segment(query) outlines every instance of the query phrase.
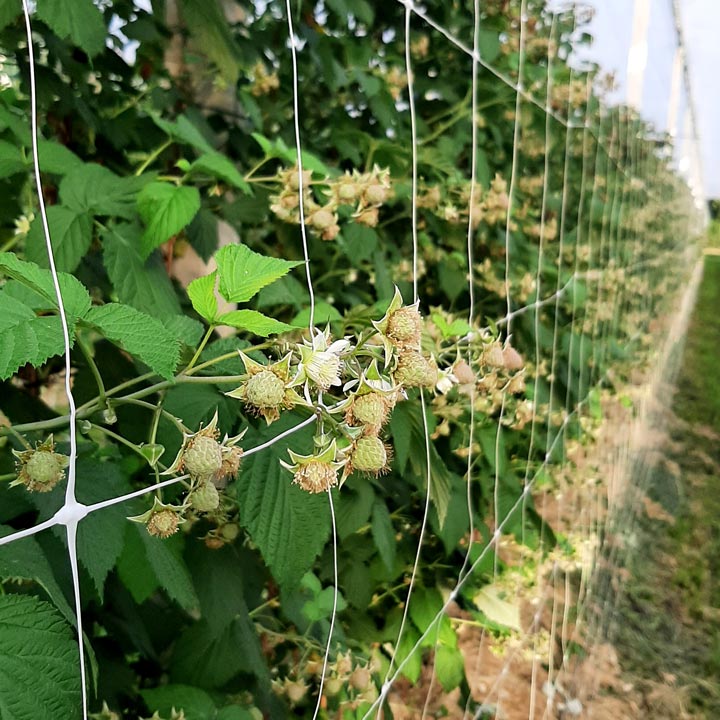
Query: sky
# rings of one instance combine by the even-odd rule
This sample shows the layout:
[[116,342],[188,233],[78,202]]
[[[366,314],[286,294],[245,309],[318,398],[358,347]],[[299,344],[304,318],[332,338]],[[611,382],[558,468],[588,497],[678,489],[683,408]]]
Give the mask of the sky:
[[[720,70],[720,0],[678,0],[690,82],[690,94],[684,83],[676,57],[677,37],[672,10],[672,0],[590,0],[596,11],[589,29],[595,40],[587,55],[616,77],[617,90],[612,99],[631,102],[659,131],[671,133],[674,137],[677,166],[700,197],[720,199],[720,97],[718,77]],[[696,149],[689,111],[689,94],[696,110],[699,145]]]

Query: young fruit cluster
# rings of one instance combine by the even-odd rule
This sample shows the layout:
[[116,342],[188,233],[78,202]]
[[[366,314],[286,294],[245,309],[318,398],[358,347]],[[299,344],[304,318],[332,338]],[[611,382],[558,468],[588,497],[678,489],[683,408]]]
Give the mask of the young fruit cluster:
[[[377,225],[380,207],[392,197],[392,191],[389,170],[374,166],[371,172],[361,173],[354,171],[335,178],[313,180],[311,171],[304,171],[302,176],[304,217],[307,227],[324,241],[334,240],[340,232],[340,217],[350,218],[356,222],[371,227]],[[276,178],[281,187],[279,191],[271,197],[271,209],[277,217],[286,222],[300,223],[299,202],[299,180],[297,168],[289,170],[280,170]]]
[[187,475],[187,494],[177,503],[165,503],[157,495],[151,508],[142,514],[128,519],[145,525],[149,534],[164,539],[176,533],[188,520],[193,521],[202,516],[216,525],[216,530],[210,532],[205,539],[212,538],[214,544],[219,546],[234,539],[226,529],[232,525],[222,491],[230,479],[238,474],[243,451],[237,445],[244,433],[231,438],[226,435],[220,442],[217,426],[218,418],[217,411],[209,423],[194,433],[184,432],[182,445],[173,463],[161,474],[166,475]]
[[13,454],[16,458],[17,478],[11,482],[10,486],[24,485],[30,492],[49,492],[65,478],[65,469],[69,462],[69,457],[55,452],[53,436],[51,435],[33,450],[17,451],[13,450]]
[[[378,696],[377,686],[372,676],[378,672],[379,666],[375,661],[354,660],[350,652],[339,653],[334,661],[328,663],[323,684],[323,696],[349,709],[363,702],[373,702]],[[273,691],[278,695],[285,698],[293,706],[301,705],[311,698],[310,690],[313,685],[319,686],[323,671],[323,659],[316,653],[312,653],[302,666],[292,668],[291,674],[281,679],[272,680]]]

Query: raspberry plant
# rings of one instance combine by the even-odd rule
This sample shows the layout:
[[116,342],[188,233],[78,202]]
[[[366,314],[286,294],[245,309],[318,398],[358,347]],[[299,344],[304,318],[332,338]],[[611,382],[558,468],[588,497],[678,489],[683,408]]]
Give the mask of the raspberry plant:
[[[574,552],[545,525],[525,487],[539,465],[547,488],[559,486],[567,436],[589,443],[604,393],[617,392],[653,344],[652,318],[662,315],[683,283],[691,200],[648,127],[626,109],[601,110],[584,74],[563,63],[574,21],[568,13],[551,22],[541,2],[529,1],[527,86],[540,105],[527,101],[516,118],[514,92],[493,74],[479,76],[480,110],[472,117],[467,53],[424,28],[410,33],[419,142],[411,138],[401,5],[343,1],[297,5],[303,173],[299,174],[292,130],[292,71],[281,3],[225,5],[206,1],[152,2],[152,14],[125,0],[98,8],[88,0],[73,2],[73,14],[58,0],[41,0],[33,20],[39,52],[40,161],[53,244],[72,342],[72,378],[80,436],[75,468],[79,501],[88,505],[144,488],[154,491],[89,515],[80,523],[77,549],[92,687],[91,717],[232,718],[310,716],[324,675],[322,709],[330,717],[364,717],[394,664],[414,683],[433,647],[408,652],[440,616],[434,662],[441,688],[470,696],[454,625],[440,612],[472,542],[482,547],[496,529],[526,545],[527,568],[542,567],[552,552]],[[62,506],[68,453],[68,412],[56,390],[62,375],[60,319],[31,182],[27,65],[19,9],[5,2],[0,15],[6,82],[0,94],[0,174],[3,214],[0,238],[0,519],[3,535],[48,519]],[[34,719],[46,705],[55,717],[80,717],[69,579],[62,564],[64,536],[54,531],[0,546],[0,646],[20,643],[63,667],[38,689],[31,661],[21,657],[13,684],[0,661],[0,693]],[[511,78],[518,68],[519,1],[486,3],[480,37],[482,58]],[[469,556],[474,570],[455,599],[472,620],[505,637],[511,630],[474,601],[502,563],[494,551]],[[429,3],[438,21],[461,37],[473,35],[472,14],[453,3]],[[396,643],[424,514],[427,481],[431,506],[404,640]],[[335,598],[329,491],[336,509],[339,585]],[[307,266],[298,233],[302,206],[309,243]],[[410,182],[413,146],[417,151],[418,189],[414,199]],[[575,128],[547,122],[546,104]],[[326,669],[324,657],[335,606],[338,614]],[[566,160],[545,166],[547,149]],[[302,271],[309,268],[315,304]]]

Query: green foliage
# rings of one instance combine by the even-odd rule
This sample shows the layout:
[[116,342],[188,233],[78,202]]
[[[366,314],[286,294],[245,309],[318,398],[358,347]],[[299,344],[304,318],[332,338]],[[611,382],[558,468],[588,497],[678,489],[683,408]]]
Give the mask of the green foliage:
[[164,182],[152,182],[145,186],[137,198],[138,210],[146,226],[141,241],[141,255],[146,258],[154,249],[185,228],[197,213],[201,205],[201,197],[196,187],[178,186]]
[[[297,585],[302,577],[310,568],[327,541],[330,533],[330,517],[327,499],[321,495],[309,496],[296,486],[289,484],[289,474],[280,465],[278,460],[287,456],[286,446],[277,444],[245,460],[243,472],[237,486],[241,522],[258,548],[277,581],[282,587],[291,588]],[[297,418],[288,415],[263,432],[254,433],[246,439],[249,445],[256,445],[297,424]],[[312,432],[308,430],[294,434],[289,447],[302,452],[310,449]]]
[[30,597],[15,595],[0,596],[0,701],[1,716],[10,720],[52,720],[58,717],[73,719],[80,718],[80,710],[78,706],[79,678],[77,671],[78,649],[69,627],[49,604]]
[[229,302],[247,302],[252,298],[263,288],[287,274],[291,269],[302,263],[295,261],[288,261],[281,259],[263,256],[253,251],[244,245],[229,245],[224,247],[217,253],[216,260],[218,265],[219,281],[219,291]]
[[[480,72],[476,148],[471,148],[470,58],[419,23],[410,29],[417,125],[418,326],[413,319],[412,159],[401,4],[327,0],[323,14],[311,2],[292,3],[298,47],[304,197],[299,197],[293,115],[293,77],[282,2],[225,4],[215,0],[180,0],[177,18],[167,19],[162,1],[149,14],[134,3],[43,0],[32,19],[38,52],[39,154],[52,243],[72,345],[72,383],[78,406],[77,500],[89,505],[176,477],[176,484],[86,516],[77,529],[81,592],[88,646],[98,653],[98,693],[89,699],[93,713],[105,701],[122,716],[141,717],[183,710],[187,720],[310,717],[319,685],[312,664],[325,653],[334,594],[330,485],[338,534],[339,612],[331,645],[330,676],[341,688],[324,700],[328,715],[363,717],[370,703],[339,666],[386,668],[396,641],[429,490],[431,504],[405,632],[396,651],[405,676],[415,683],[433,652],[439,685],[467,697],[463,660],[450,619],[440,612],[466,555],[472,518],[474,571],[455,601],[477,617],[475,602],[498,561],[486,548],[497,508],[507,531],[539,558],[553,547],[554,532],[541,524],[530,496],[519,508],[525,478],[553,489],[555,462],[563,461],[568,437],[586,442],[603,416],[609,377],[618,387],[653,344],[648,320],[665,314],[664,300],[682,282],[678,238],[687,238],[685,196],[648,129],[621,107],[599,114],[595,99],[569,106],[562,95],[545,98],[550,65],[555,89],[586,87],[586,74],[566,67],[567,42],[551,43],[543,2],[529,0],[527,78],[539,106],[523,102],[514,143],[515,92],[500,76],[516,81],[518,1],[482,8],[480,54],[499,74]],[[0,411],[0,478],[19,478],[15,457],[54,435],[59,453],[68,453],[67,407],[55,388],[63,386],[61,321],[32,175],[24,38],[19,3],[0,2],[0,41],[10,84],[0,95]],[[40,609],[2,647],[26,648],[57,626],[45,598],[73,623],[65,531],[61,528],[0,547],[0,616],[14,602]],[[0,486],[2,532],[51,518],[64,502],[64,482],[48,494]],[[562,117],[589,116],[593,132],[570,131],[567,162],[553,162],[544,178],[545,105]],[[43,675],[40,693],[58,681],[53,718],[78,714],[76,660],[70,648],[62,671]],[[466,41],[473,33],[473,15],[454,3],[430,3],[429,14]],[[185,455],[200,439],[216,472],[186,477]],[[370,389],[381,393],[376,424],[355,419],[354,402]],[[351,467],[359,436],[377,437],[368,474]],[[0,691],[1,718],[46,717],[18,695],[10,711]],[[517,148],[516,172],[505,288],[507,187]],[[558,122],[547,139],[554,157],[564,160],[565,130]],[[311,287],[307,285],[298,211],[304,202]],[[192,501],[198,489],[217,499],[217,508],[199,511]],[[556,17],[558,39],[568,36],[576,21],[564,12]],[[554,303],[535,313],[524,307],[564,287]],[[389,330],[390,315],[403,308],[406,337]],[[472,149],[476,149],[476,208],[469,208]],[[308,683],[307,693],[293,705],[286,683]],[[69,633],[40,644],[49,651],[72,645]],[[416,377],[400,381],[399,365],[411,356]],[[474,247],[474,266],[467,266],[468,225]],[[503,325],[508,294],[517,317]],[[501,359],[511,340],[516,368]],[[314,338],[309,334],[311,288],[314,295]],[[475,317],[470,317],[469,279],[474,283]],[[378,690],[384,673],[372,672],[369,684]],[[551,65],[544,58],[548,45],[559,47]],[[110,25],[134,43],[131,53]],[[424,632],[421,652],[408,654]],[[471,398],[475,407],[470,457]]]
[[96,327],[105,337],[119,344],[126,350],[137,357],[162,377],[171,378],[178,361],[179,350],[177,338],[165,329],[160,321],[128,306],[116,303],[109,303],[101,307],[92,308],[84,317],[84,321]]

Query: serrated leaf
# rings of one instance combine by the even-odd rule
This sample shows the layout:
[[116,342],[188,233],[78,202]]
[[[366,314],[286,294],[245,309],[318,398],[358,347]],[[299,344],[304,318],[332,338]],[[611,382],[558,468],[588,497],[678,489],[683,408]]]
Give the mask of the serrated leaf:
[[[127,510],[120,504],[90,514],[79,523],[77,535],[77,554],[81,564],[87,571],[94,584],[99,597],[102,602],[104,585],[107,576],[114,567],[124,545]],[[101,461],[92,457],[79,457],[76,464],[76,492],[78,501],[88,505],[97,502],[126,494],[132,490],[118,464],[110,461]],[[65,488],[61,483],[49,493],[33,493],[30,498],[39,511],[38,521],[45,521],[54,515],[64,502]],[[67,548],[66,532],[64,526],[55,526],[52,531]],[[74,613],[68,608],[74,621]],[[11,547],[15,549],[14,542]]]
[[251,250],[245,245],[238,244],[223,246],[216,256],[220,281],[219,288],[221,295],[231,302],[246,302],[264,287],[287,274],[293,268],[303,263],[299,261],[292,261],[264,256]]
[[186,116],[182,115],[178,116],[175,121],[165,120],[152,112],[151,117],[154,123],[172,138],[206,153],[213,153],[214,149],[197,128]]
[[[309,495],[292,483],[292,476],[279,465],[279,458],[287,458],[287,447],[304,454],[313,451],[312,428],[304,428],[286,441],[277,443],[245,459],[237,484],[241,524],[246,528],[279,584],[287,590],[293,588],[310,568],[327,541],[330,533],[330,522],[328,501],[324,495]],[[246,435],[242,446],[249,448],[259,444],[298,424],[302,419],[298,416],[289,412],[270,426]]]
[[186,236],[193,248],[203,260],[207,263],[217,250],[219,237],[218,218],[210,211],[202,207],[201,209],[186,229]]
[[86,315],[83,321],[93,325],[105,336],[139,359],[164,378],[172,378],[179,359],[179,344],[176,338],[157,320],[129,306],[116,303],[110,303],[103,306],[92,308]]
[[[74,610],[69,605],[56,579],[52,569],[42,549],[34,537],[28,537],[0,546],[0,577],[4,580],[11,578],[23,578],[30,579],[39,584],[47,593],[50,598],[66,619],[74,625],[76,621]],[[0,526],[0,537],[10,534],[13,529],[6,527]]]
[[[89,248],[92,238],[92,218],[86,213],[80,213],[65,207],[56,205],[47,208],[47,215],[56,266],[59,271],[73,272]],[[26,241],[26,258],[42,267],[49,267],[46,242],[41,219],[37,216],[32,223]]]
[[465,675],[465,669],[464,658],[461,651],[457,648],[439,644],[435,651],[435,671],[438,679],[442,687],[445,692],[450,692],[461,684]]
[[150,535],[145,528],[136,525],[146,552],[149,564],[167,595],[187,611],[198,607],[198,599],[194,589],[190,575],[181,554],[183,538],[179,534],[164,540]]
[[497,624],[519,631],[521,630],[520,613],[520,608],[513,595],[510,601],[505,598],[507,593],[497,586],[488,585],[481,588],[473,598],[475,605],[488,619]]
[[369,521],[374,503],[375,495],[371,484],[355,476],[351,476],[345,484],[336,507],[336,515],[338,534],[341,540],[346,539]]
[[[396,468],[401,473],[405,473],[409,462],[416,481],[424,485],[428,476],[428,470],[426,461],[425,434],[421,405],[414,403],[405,402],[398,404],[391,417],[390,425],[394,442]],[[431,471],[429,475],[431,499],[436,509],[441,526],[445,523],[450,496],[451,475],[442,458],[432,442],[430,442]],[[435,425],[435,418],[427,409],[428,432],[432,435]]]
[[4,140],[0,140],[0,178],[7,178],[19,172],[25,172],[29,166],[22,154],[20,149],[17,145]]
[[134,523],[125,521],[123,525],[125,532],[125,540],[122,553],[117,563],[117,572],[123,584],[137,604],[143,604],[157,590],[160,584],[156,574],[148,562],[147,555],[141,533],[147,534],[146,530]]
[[[115,565],[123,549],[124,544],[126,517],[127,513],[121,503],[87,515],[78,527],[77,544],[78,556],[93,582],[101,602],[103,601],[105,580]],[[110,462],[104,462],[91,458],[80,458],[77,463],[77,489],[78,499],[85,504],[97,502],[113,497],[118,497],[132,490],[117,464]],[[102,483],[98,483],[98,478],[102,478]]]
[[178,639],[171,668],[171,679],[178,682],[184,682],[208,688],[222,687],[234,676],[241,672],[260,673],[265,664],[263,660],[255,628],[246,613],[244,617],[236,618],[219,633],[214,633],[204,620],[186,629]]
[[420,648],[413,652],[414,645],[419,639],[420,635],[414,627],[407,625],[402,636],[395,655],[395,663],[397,667],[407,660],[401,672],[413,684],[417,683],[422,669],[422,662],[423,654]]
[[241,329],[259,336],[266,337],[272,334],[276,334],[290,331],[296,329],[295,327],[266,316],[259,312],[252,310],[244,309],[227,312],[217,318],[217,323],[227,325]]
[[248,195],[252,194],[251,186],[247,183],[232,162],[225,156],[217,152],[204,153],[190,165],[190,172],[204,173],[217,178],[241,190]]
[[[250,134],[260,146],[267,158],[279,158],[291,165],[295,165],[297,161],[297,153],[295,147],[289,148],[281,137],[275,140],[271,140],[259,133],[257,132]],[[310,170],[314,173],[325,176],[331,175],[329,168],[316,156],[303,149],[302,154],[303,170]]]
[[189,347],[194,348],[198,345],[205,331],[204,326],[196,320],[185,315],[172,315],[159,318],[167,330],[173,334],[181,343]]
[[43,0],[36,5],[37,16],[46,23],[58,37],[64,39],[69,37],[73,43],[84,50],[88,55],[93,56],[97,54],[104,48],[107,31],[102,14],[91,0],[73,0],[69,3],[65,0]]
[[69,171],[61,181],[59,191],[62,204],[79,212],[87,212],[95,215],[119,217],[129,219],[134,217],[136,196],[151,179],[151,175],[135,177],[121,177],[101,165],[94,163],[86,163]]
[[145,186],[138,196],[137,201],[138,210],[145,224],[146,228],[141,240],[141,253],[145,258],[157,247],[178,233],[188,225],[199,210],[201,203],[199,191],[195,187],[177,186],[171,183],[161,182],[152,182]]
[[395,563],[396,547],[395,531],[386,504],[380,501],[376,501],[373,506],[372,513],[371,527],[373,539],[382,560],[388,570],[392,571]]
[[110,228],[102,234],[104,264],[119,300],[124,303],[155,317],[161,318],[181,314],[181,307],[175,291],[159,257],[155,254],[146,261],[140,256],[140,228],[133,224],[121,224]]
[[175,684],[170,684],[158,688],[141,690],[140,694],[150,710],[169,717],[172,709],[184,711],[186,720],[208,720],[213,718],[216,710],[215,705],[211,697],[201,689],[185,685]]
[[187,292],[195,311],[209,323],[211,324],[215,322],[218,312],[218,305],[215,293],[215,288],[217,280],[217,271],[213,271],[209,275],[197,278],[190,283],[187,288]]
[[83,164],[82,160],[70,150],[66,147],[56,142],[40,139],[38,143],[38,149],[41,172],[59,175],[63,175],[82,166]]
[[[8,128],[23,146],[28,147],[31,145],[31,136],[27,119],[20,109],[14,106],[0,105],[0,129],[4,130]],[[18,9],[22,10],[21,5]]]
[[223,79],[231,86],[236,84],[239,74],[238,57],[234,39],[220,5],[217,0],[181,0],[180,4],[187,27],[199,45],[213,62]]
[[36,367],[40,366],[51,357],[63,353],[65,349],[61,322],[59,316],[37,316],[33,310],[0,290],[0,379],[6,379],[12,376],[19,368],[28,363]]
[[[15,254],[8,252],[0,253],[0,272],[20,282],[44,298],[48,302],[44,309],[58,309],[56,293],[51,272],[38,266],[34,263],[22,261]],[[75,318],[83,316],[91,306],[91,301],[89,293],[82,283],[73,276],[66,273],[60,273],[58,278],[66,314],[71,321]]]
[[70,628],[51,605],[31,596],[5,595],[0,597],[0,716],[4,720],[55,720],[59,718],[80,719],[81,711],[78,647]]

